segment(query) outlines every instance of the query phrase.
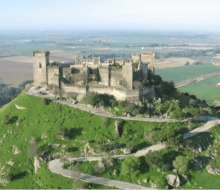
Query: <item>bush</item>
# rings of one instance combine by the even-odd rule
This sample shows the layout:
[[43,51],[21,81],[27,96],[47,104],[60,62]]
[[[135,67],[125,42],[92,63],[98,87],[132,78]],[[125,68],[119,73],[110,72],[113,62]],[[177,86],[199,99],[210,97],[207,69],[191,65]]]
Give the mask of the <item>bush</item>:
[[191,98],[189,101],[189,103],[191,106],[195,106],[197,102],[196,100]]
[[128,175],[133,176],[131,175],[136,176],[139,174],[139,171],[140,173],[139,169],[138,169],[141,164],[141,163],[138,157],[136,157],[132,155],[133,156],[126,157],[124,161],[122,162],[121,173],[121,174],[126,176]]
[[9,116],[7,115],[3,115],[3,125],[5,125],[9,124],[10,120]]
[[158,189],[164,189],[166,187],[167,183],[168,182],[164,179],[157,179],[155,182],[157,186]]
[[179,134],[176,136],[168,139],[166,144],[170,146],[179,146],[182,142],[183,144],[183,134]]
[[146,86],[150,86],[148,85],[150,84],[148,79],[146,77],[144,80],[143,78],[142,85],[146,87]]
[[153,153],[152,150],[148,150],[150,151],[145,155],[145,159],[149,166],[150,165],[159,166],[161,162],[161,157],[160,152],[154,151]]
[[135,147],[135,143],[131,141],[130,140],[127,144],[127,148],[131,150],[133,150]]
[[183,112],[181,111],[183,110],[177,109],[179,110],[175,110],[172,114],[172,118],[175,119],[183,119],[185,117],[185,113]]
[[162,172],[166,172],[170,170],[171,170],[171,166],[168,164],[164,164],[161,169]]
[[124,111],[130,113],[134,112],[132,111],[137,107],[133,104],[129,103],[126,105],[125,106]]
[[114,144],[109,144],[99,143],[99,147],[98,148],[99,152],[109,152],[114,149]]
[[187,171],[188,167],[188,162],[187,158],[184,158],[186,157],[179,155],[181,156],[176,157],[176,158],[173,162],[173,167],[177,169],[180,169],[178,170],[182,173],[185,173]]
[[48,104],[52,101],[48,98],[43,98],[42,101],[43,105],[50,105]]
[[139,89],[143,88],[143,86],[141,82],[139,81],[134,81],[133,84],[134,89]]
[[162,81],[161,86],[161,87],[163,94],[171,95],[172,93],[175,89],[175,85],[173,81],[169,82],[165,81],[166,82]]
[[65,140],[69,140],[68,133],[68,129],[64,126],[61,127],[57,130],[60,132],[56,133],[57,138],[63,138]]

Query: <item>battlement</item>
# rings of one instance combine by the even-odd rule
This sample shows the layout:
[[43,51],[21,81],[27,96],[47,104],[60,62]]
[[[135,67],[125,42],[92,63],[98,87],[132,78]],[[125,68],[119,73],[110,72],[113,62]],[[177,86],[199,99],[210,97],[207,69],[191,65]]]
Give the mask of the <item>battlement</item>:
[[154,51],[150,52],[151,51],[141,51],[141,55],[145,55],[154,56],[156,55]]
[[50,52],[45,50],[41,50],[37,51],[33,51],[32,55],[35,56],[37,54],[43,54],[45,56],[49,56]]
[[[54,89],[58,87],[61,90],[67,90],[76,93],[76,94],[85,93],[88,91],[93,90],[99,92],[110,94],[117,96],[117,92],[115,91],[118,87],[123,95],[123,99],[126,99],[127,97],[131,98],[134,96],[139,99],[140,93],[133,90],[133,85],[137,81],[142,82],[144,78],[148,78],[148,69],[153,71],[155,55],[155,52],[149,52],[143,51],[140,53],[132,53],[132,59],[127,59],[125,58],[115,62],[120,64],[120,66],[115,66],[113,60],[107,60],[106,63],[100,63],[100,57],[84,58],[83,56],[79,56],[75,58],[75,65],[66,65],[66,66],[56,62],[52,63],[49,63],[49,51],[41,51],[34,51],[32,55],[33,55],[34,79],[35,86],[42,86],[53,85]],[[99,80],[97,84],[95,81],[95,74],[98,67],[99,69]],[[134,63],[138,63],[138,69],[134,69]],[[77,89],[77,85],[83,87],[83,89]],[[149,92],[141,92],[141,96],[146,94]]]

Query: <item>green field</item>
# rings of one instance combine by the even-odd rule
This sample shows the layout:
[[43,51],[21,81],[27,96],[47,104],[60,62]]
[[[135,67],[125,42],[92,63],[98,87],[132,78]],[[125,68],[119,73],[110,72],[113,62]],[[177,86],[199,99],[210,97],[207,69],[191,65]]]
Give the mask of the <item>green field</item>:
[[208,105],[215,105],[211,102],[214,100],[220,100],[220,87],[210,86],[206,85],[212,83],[218,83],[220,80],[220,75],[219,75],[212,77],[208,79],[203,80],[199,82],[194,83],[178,88],[179,91],[183,92],[187,92],[190,94],[195,94],[198,99],[205,100],[207,101]]
[[164,81],[168,81],[173,80],[174,82],[175,83],[192,78],[202,75],[208,74],[220,69],[220,67],[214,66],[213,64],[209,63],[204,63],[201,65],[193,65],[189,66],[172,68],[168,68],[161,70],[155,70],[155,74],[157,74],[161,76]]

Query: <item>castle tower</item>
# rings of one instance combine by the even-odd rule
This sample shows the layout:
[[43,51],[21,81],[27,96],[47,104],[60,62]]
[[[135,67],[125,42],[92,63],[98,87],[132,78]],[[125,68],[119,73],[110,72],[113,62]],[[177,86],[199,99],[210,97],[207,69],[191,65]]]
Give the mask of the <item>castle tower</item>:
[[48,83],[48,78],[47,67],[49,64],[49,51],[45,51],[41,50],[42,51],[35,51],[32,53],[33,57],[33,67],[34,81],[34,85],[37,86],[42,86],[47,87]]
[[155,52],[141,51],[141,60],[144,64],[148,64],[148,68],[152,73],[153,75],[154,73],[154,69],[155,57],[156,53]]
[[133,87],[133,70],[134,72],[133,64],[133,60],[124,60],[125,62],[122,69],[123,80],[122,85],[123,86],[128,89],[132,89]]

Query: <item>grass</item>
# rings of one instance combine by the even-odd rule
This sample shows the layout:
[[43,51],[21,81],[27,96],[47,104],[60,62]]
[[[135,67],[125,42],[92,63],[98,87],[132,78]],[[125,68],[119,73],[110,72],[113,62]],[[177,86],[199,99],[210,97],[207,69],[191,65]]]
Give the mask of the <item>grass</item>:
[[[134,152],[152,144],[150,141],[145,140],[145,134],[152,132],[152,128],[157,129],[169,127],[174,128],[178,126],[182,128],[186,128],[188,123],[183,123],[179,122],[173,123],[163,123],[149,122],[125,120],[121,120],[122,126],[120,139],[115,137],[115,119],[107,118],[104,119],[100,116],[74,108],[54,102],[50,102],[49,105],[43,105],[41,98],[28,95],[23,91],[20,95],[11,102],[3,106],[0,110],[0,140],[4,139],[1,144],[0,153],[1,154],[0,161],[5,168],[2,172],[7,172],[9,166],[13,174],[13,180],[5,187],[0,187],[9,189],[22,188],[28,189],[31,188],[36,189],[41,187],[35,181],[39,182],[43,188],[56,189],[69,189],[73,188],[71,179],[63,177],[60,175],[54,174],[46,168],[46,163],[41,162],[41,167],[36,174],[32,172],[28,174],[28,170],[34,171],[33,161],[33,157],[27,155],[27,151],[30,138],[34,136],[38,145],[41,154],[45,149],[51,155],[58,152],[63,152],[64,148],[55,149],[48,147],[48,143],[61,144],[66,145],[69,149],[69,154],[73,156],[79,156],[88,141],[91,147],[98,151],[98,143],[100,142],[107,143],[112,142],[116,144],[121,144],[121,147],[126,147],[127,141],[132,141],[136,144]],[[56,134],[61,126],[66,126],[70,140],[61,140],[56,138]],[[6,114],[10,116],[10,123],[7,125],[3,125],[2,117]],[[14,155],[12,151],[13,146],[16,146],[21,153]],[[160,174],[153,169],[151,175],[153,180]],[[19,110],[15,108],[15,104],[27,108],[23,110]],[[5,163],[12,159],[14,163],[13,167]],[[136,181],[136,179],[132,179],[121,177],[120,180],[130,181],[128,180]],[[108,187],[96,185],[94,183],[93,188],[108,188]],[[44,140],[41,139],[42,133],[48,137]],[[144,173],[139,175],[141,175],[143,179],[149,175]],[[16,120],[21,122],[17,128],[16,124]],[[198,122],[195,126],[196,128],[202,124]],[[118,168],[122,162],[118,160]],[[122,152],[118,150],[117,154],[121,154]],[[1,138],[6,134],[6,138]],[[89,185],[87,182],[86,184],[87,188]],[[9,133],[13,130],[13,134]],[[5,179],[3,175],[1,179]]]
[[[1,154],[0,163],[2,163],[6,170],[10,167],[6,164],[11,158],[13,162],[15,162],[11,169],[16,180],[14,180],[8,184],[7,188],[40,188],[33,180],[38,180],[43,187],[48,188],[71,188],[71,180],[55,174],[53,174],[42,165],[37,174],[27,174],[28,170],[34,170],[33,165],[33,158],[27,155],[27,148],[29,144],[29,139],[33,136],[35,137],[41,154],[45,149],[52,155],[57,152],[62,152],[64,148],[54,149],[48,149],[47,143],[64,144],[69,148],[69,154],[77,156],[81,153],[80,149],[89,141],[91,146],[97,150],[97,142],[103,142],[107,143],[109,139],[112,142],[122,144],[122,147],[126,146],[126,142],[133,141],[136,145],[137,150],[152,144],[144,139],[144,133],[150,132],[150,128],[159,124],[155,123],[134,121],[126,121],[122,120],[123,129],[120,138],[116,139],[114,135],[115,128],[114,124],[116,120],[107,118],[104,126],[102,123],[102,118],[99,116],[73,108],[53,102],[48,105],[43,105],[41,98],[36,97],[25,94],[24,91],[20,95],[11,102],[3,106],[0,110],[0,128],[1,126],[0,136],[7,135],[3,142],[1,144]],[[56,138],[56,134],[61,126],[66,126],[71,137],[69,141],[60,140]],[[11,120],[7,126],[2,124],[2,116],[8,114]],[[16,146],[21,152],[15,155],[12,152],[12,146]],[[19,110],[15,108],[14,103],[27,108],[23,110]],[[42,134],[49,136],[45,140],[41,140]],[[16,126],[16,120],[21,122],[19,126]],[[170,125],[171,124],[164,123],[160,126]],[[12,135],[8,131],[15,131]],[[59,181],[65,181],[65,183],[59,183]],[[58,183],[51,183],[55,180]],[[135,133],[136,139],[133,137]],[[84,139],[86,142],[82,143]],[[19,163],[22,165],[18,167]]]
[[[158,152],[161,154],[162,161],[158,167],[154,167],[147,164],[144,157],[140,157],[141,164],[140,169],[140,173],[137,177],[131,176],[123,176],[120,174],[121,170],[121,167],[123,160],[115,160],[114,166],[106,169],[104,173],[100,174],[94,173],[93,166],[97,164],[99,161],[89,162],[81,162],[76,164],[82,171],[84,173],[97,175],[97,176],[111,179],[138,184],[138,180],[141,180],[143,186],[150,187],[149,183],[146,184],[142,182],[143,179],[147,179],[154,183],[158,179],[166,178],[167,174],[172,174],[177,175],[172,170],[168,171],[163,174],[162,172],[158,172],[158,170],[163,164],[167,163],[172,164],[172,162],[177,156],[181,155],[186,157],[187,155],[189,161],[193,160],[195,155],[190,151],[184,150],[178,150],[178,151],[173,148],[164,149]],[[217,165],[220,169],[220,158],[216,157],[216,158],[210,161],[206,160],[203,161],[203,169],[198,171],[194,169],[194,163],[189,162],[188,172],[184,173],[188,175],[189,179],[186,181],[179,187],[176,189],[199,189],[200,186],[204,189],[211,189],[219,187],[219,175],[213,175],[208,173],[206,167],[208,165]],[[206,144],[208,148],[208,143],[214,144],[211,150],[219,149],[218,143],[215,143],[215,139],[219,139],[220,131],[220,126],[214,128],[211,132],[204,132],[190,138],[189,138],[193,143],[197,142]],[[204,158],[208,149],[204,149],[201,153],[197,154]],[[114,169],[118,169],[119,173],[116,177],[113,173]],[[211,134],[214,137],[210,137]],[[179,176],[182,174],[178,174]]]
[[179,91],[184,92],[189,92],[187,93],[196,95],[197,98],[202,100],[206,100],[207,104],[211,106],[212,105],[214,105],[213,101],[215,100],[219,100],[220,87],[210,86],[206,85],[212,83],[218,83],[220,80],[220,75],[218,75],[213,77],[212,77],[208,79],[203,80],[199,82],[194,83],[178,88]]
[[164,81],[168,81],[173,80],[174,82],[175,83],[192,78],[202,75],[208,74],[213,72],[220,69],[219,68],[219,67],[212,65],[214,64],[209,63],[205,63],[201,65],[193,65],[184,67],[168,68],[160,70],[156,70],[155,73],[155,74],[160,75],[163,79]]

